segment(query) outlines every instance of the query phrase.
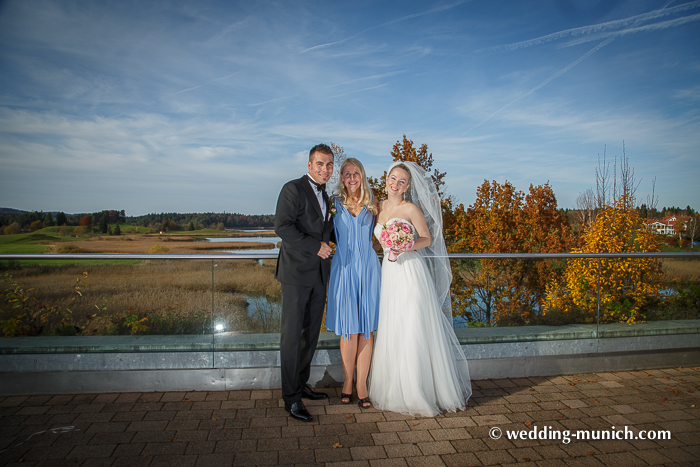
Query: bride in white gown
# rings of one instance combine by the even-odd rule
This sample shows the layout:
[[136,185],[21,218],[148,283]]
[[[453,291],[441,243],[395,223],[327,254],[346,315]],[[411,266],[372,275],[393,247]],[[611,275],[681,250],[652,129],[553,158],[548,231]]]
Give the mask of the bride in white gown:
[[369,375],[369,397],[376,408],[410,415],[435,416],[444,411],[456,411],[464,408],[472,392],[467,361],[453,330],[451,304],[449,289],[452,277],[443,237],[440,201],[433,181],[419,165],[409,162],[396,162],[390,166],[386,182],[388,198],[380,204],[380,211],[374,232],[378,240],[388,221],[397,220],[409,223],[417,240],[409,251],[393,251],[399,256],[395,262],[388,260],[389,249],[383,244],[385,256],[382,266],[379,317],[375,347]]

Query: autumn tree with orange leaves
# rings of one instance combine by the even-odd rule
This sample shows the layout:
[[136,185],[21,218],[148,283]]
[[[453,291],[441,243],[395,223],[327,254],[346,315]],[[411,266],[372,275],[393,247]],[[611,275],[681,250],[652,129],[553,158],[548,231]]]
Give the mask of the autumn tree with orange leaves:
[[[507,181],[503,184],[485,181],[478,189],[475,204],[466,209],[461,204],[455,209],[452,222],[445,223],[446,236],[453,239],[447,251],[454,252],[497,253],[513,253],[534,252],[549,253],[566,251],[571,237],[568,219],[558,208],[556,198],[549,184],[530,187],[527,195],[520,191]],[[464,316],[467,320],[502,325],[525,324],[531,322],[544,304],[546,285],[560,274],[561,266],[556,260],[489,259],[478,261],[453,261],[453,282],[454,314]]]
[[[438,194],[442,200],[444,196],[443,188],[445,184],[444,178],[446,173],[433,169],[433,158],[432,153],[428,153],[428,148],[427,144],[422,144],[418,149],[414,148],[412,139],[411,141],[403,134],[403,140],[395,143],[391,151],[392,162],[400,161],[405,162],[407,161],[416,163],[429,173],[435,183]],[[386,192],[386,179],[387,175],[386,170],[380,178],[369,177],[369,182],[374,194],[377,199],[381,199],[385,198]]]
[[[408,139],[404,133],[402,140],[396,142],[393,147],[391,152],[392,162],[400,161],[405,162],[407,161],[416,163],[424,169],[431,177],[435,185],[440,198],[443,217],[443,226],[452,221],[454,213],[452,196],[447,196],[444,191],[446,173],[433,168],[433,158],[432,153],[429,153],[427,144],[422,144],[417,150],[414,146],[413,141]],[[380,178],[368,177],[369,184],[377,201],[386,198],[386,178],[388,174],[384,171],[383,175]],[[445,240],[448,247],[451,240],[446,233]]]

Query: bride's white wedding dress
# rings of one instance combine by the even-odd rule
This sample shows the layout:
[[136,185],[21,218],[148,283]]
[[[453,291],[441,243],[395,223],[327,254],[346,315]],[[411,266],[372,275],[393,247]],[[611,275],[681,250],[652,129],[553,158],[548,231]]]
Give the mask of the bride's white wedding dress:
[[[369,396],[375,408],[411,415],[434,416],[444,411],[454,411],[465,408],[468,399],[472,394],[467,361],[454,332],[451,321],[443,312],[439,303],[426,261],[418,251],[401,252],[396,262],[389,261],[385,250],[381,279],[381,289],[378,326],[369,379]],[[383,226],[378,223],[375,227],[375,236],[379,239]]]

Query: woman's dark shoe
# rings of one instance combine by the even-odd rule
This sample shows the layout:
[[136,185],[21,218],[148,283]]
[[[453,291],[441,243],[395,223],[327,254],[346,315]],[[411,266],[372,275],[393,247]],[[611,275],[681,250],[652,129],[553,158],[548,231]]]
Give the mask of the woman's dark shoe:
[[346,404],[350,404],[352,401],[352,394],[346,394],[341,392],[341,403]]
[[363,398],[359,399],[358,404],[360,408],[371,408],[372,406],[371,402],[369,397],[365,397],[367,398]]

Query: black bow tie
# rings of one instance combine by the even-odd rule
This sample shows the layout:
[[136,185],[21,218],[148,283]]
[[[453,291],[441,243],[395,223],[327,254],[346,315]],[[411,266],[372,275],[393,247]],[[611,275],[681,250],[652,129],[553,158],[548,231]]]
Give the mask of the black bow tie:
[[322,193],[325,192],[326,184],[320,184],[316,182],[316,181],[309,177],[309,180],[313,185],[317,191]]

